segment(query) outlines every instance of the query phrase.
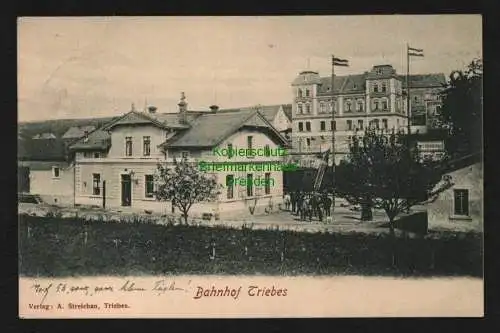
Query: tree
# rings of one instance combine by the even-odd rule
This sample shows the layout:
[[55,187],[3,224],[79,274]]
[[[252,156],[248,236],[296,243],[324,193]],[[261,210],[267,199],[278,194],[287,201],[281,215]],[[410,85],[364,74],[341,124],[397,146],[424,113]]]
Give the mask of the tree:
[[174,165],[170,168],[161,164],[157,165],[157,172],[155,176],[156,186],[155,196],[157,200],[164,201],[171,201],[173,206],[177,207],[181,212],[185,222],[187,225],[188,213],[193,204],[205,201],[211,201],[215,200],[220,192],[219,189],[221,186],[217,184],[215,177],[210,176],[199,170],[195,164],[189,162],[185,159],[178,161],[174,159]]
[[482,149],[482,88],[483,66],[481,59],[475,59],[468,65],[464,71],[460,70],[453,71],[449,77],[449,82],[442,94],[443,104],[439,119],[444,125],[450,129],[450,136],[446,143],[446,147],[450,155],[456,155],[461,156],[476,153]]
[[399,214],[417,204],[423,203],[451,186],[449,181],[442,183],[442,175],[439,162],[435,162],[429,159],[422,160],[419,156],[418,151],[407,143],[407,137],[403,134],[382,132],[369,129],[362,135],[354,135],[349,145],[350,152],[346,160],[342,161],[337,168],[336,187],[337,193],[351,203],[384,210],[388,217],[391,234],[394,235],[395,219]]

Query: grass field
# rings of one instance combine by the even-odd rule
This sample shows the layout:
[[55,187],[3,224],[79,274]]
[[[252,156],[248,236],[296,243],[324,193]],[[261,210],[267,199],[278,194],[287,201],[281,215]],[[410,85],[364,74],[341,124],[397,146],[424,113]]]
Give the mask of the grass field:
[[303,233],[295,231],[238,229],[168,224],[128,223],[92,221],[19,215],[19,252],[20,272],[22,276],[62,276],[181,274],[255,274],[278,275],[381,275],[404,276],[482,276],[482,254],[481,235],[473,233],[446,233],[413,239],[399,238],[393,241],[387,234],[372,235],[355,233],[344,234],[328,233]]

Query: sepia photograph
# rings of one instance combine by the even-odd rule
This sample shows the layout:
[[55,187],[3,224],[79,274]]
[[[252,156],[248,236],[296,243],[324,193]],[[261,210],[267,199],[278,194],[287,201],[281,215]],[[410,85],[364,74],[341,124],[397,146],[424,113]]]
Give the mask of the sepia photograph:
[[17,17],[18,95],[18,195],[19,318],[237,318],[270,317],[483,317],[483,68],[481,15],[374,15],[354,16],[281,16]]

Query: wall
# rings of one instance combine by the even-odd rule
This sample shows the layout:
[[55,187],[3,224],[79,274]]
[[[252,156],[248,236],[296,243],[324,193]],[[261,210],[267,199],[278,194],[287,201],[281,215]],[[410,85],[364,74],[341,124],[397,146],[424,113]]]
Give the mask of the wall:
[[73,188],[74,180],[74,171],[73,167],[61,167],[58,178],[53,177],[53,173],[52,169],[44,170],[30,169],[30,194],[38,194],[45,202],[63,206],[72,206],[74,202]]
[[[453,229],[471,229],[473,230],[482,229],[483,219],[483,179],[482,164],[478,163],[473,165],[456,171],[449,174],[454,185],[453,187],[440,194],[437,200],[427,205],[428,215],[429,230],[438,228]],[[453,216],[454,210],[454,196],[453,189],[469,189],[469,211],[470,217],[465,219]]]

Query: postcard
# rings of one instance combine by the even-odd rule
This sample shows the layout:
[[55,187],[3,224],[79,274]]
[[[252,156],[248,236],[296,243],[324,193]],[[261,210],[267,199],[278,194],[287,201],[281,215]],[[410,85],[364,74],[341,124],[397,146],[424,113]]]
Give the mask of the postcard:
[[18,17],[18,148],[19,318],[275,318],[480,317],[484,316],[483,265],[482,20],[480,15],[301,16],[181,17]]

